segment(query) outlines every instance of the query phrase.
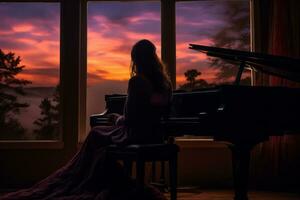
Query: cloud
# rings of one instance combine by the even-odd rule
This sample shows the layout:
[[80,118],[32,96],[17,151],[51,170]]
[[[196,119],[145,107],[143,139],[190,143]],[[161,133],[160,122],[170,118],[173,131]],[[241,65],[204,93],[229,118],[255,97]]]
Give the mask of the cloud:
[[109,73],[108,71],[99,69],[97,69],[92,72],[88,72],[87,74],[88,80],[88,84],[91,84],[103,81],[104,79],[105,81],[105,75],[106,77]]
[[[156,13],[147,6],[154,3],[145,3],[148,5],[143,4],[143,9],[140,3],[119,3],[112,2],[98,3],[89,4],[88,30],[88,72],[94,74],[96,69],[105,69],[108,73],[101,76],[106,80],[127,80],[129,77],[130,53],[132,47],[138,40],[146,38],[152,40],[158,47],[158,51],[160,54],[160,20]],[[116,12],[108,12],[105,10],[117,10],[122,8],[125,12],[120,13]],[[160,12],[158,8],[157,12]]]
[[45,76],[56,77],[56,79],[59,75],[59,69],[44,67],[46,68],[32,68],[26,69],[26,67],[22,73],[24,74],[37,75],[41,75]]
[[181,40],[189,39],[187,40],[197,40],[202,39],[209,38],[217,32],[220,28],[224,27],[227,23],[224,19],[225,11],[224,7],[226,2],[219,2],[217,3],[213,1],[212,2],[206,1],[195,1],[193,2],[178,2],[176,8],[176,14],[177,12],[176,21],[176,26],[177,36],[181,35],[176,39]]
[[[43,41],[59,41],[59,26],[60,22],[59,18],[60,10],[58,3],[0,3],[0,17],[1,21],[0,34],[0,48],[5,48],[9,50],[9,47],[13,50],[20,50],[29,49],[33,47],[33,45],[39,45]],[[8,44],[8,42],[12,42],[10,46]]]
[[156,13],[155,16],[160,13],[160,2],[89,2],[88,7],[88,12],[90,17],[102,15],[106,17],[110,24],[125,26],[133,22],[132,21],[133,17],[139,16],[143,16],[145,13],[149,13],[149,11]]
[[89,86],[91,84],[93,84],[99,82],[101,82],[103,79],[104,78],[100,75],[99,74],[87,73],[88,81]]
[[1,20],[0,33],[0,48],[6,52],[14,52],[16,56],[20,56],[21,60],[21,64],[25,66],[24,70],[17,77],[31,80],[33,86],[50,86],[58,83],[59,77],[59,55],[60,47],[59,36],[60,22],[59,17],[60,9],[58,3],[0,3],[0,16]]
[[20,3],[13,2],[9,3],[1,3],[0,6],[0,14],[1,18],[8,16],[10,16],[11,19],[16,20],[22,20],[27,19],[30,21],[34,21],[38,19],[41,20],[47,20],[59,17],[58,13],[60,12],[60,8],[59,3],[44,3],[46,2],[40,3],[31,3],[25,2],[27,3]]
[[32,82],[33,83],[29,85],[32,86],[44,86],[42,87],[54,86],[58,84],[59,82],[59,69],[57,68],[50,68],[46,67],[42,68],[27,68],[25,67],[21,73],[17,75],[18,78],[28,80]]
[[[101,82],[108,80],[127,80],[129,77],[130,53],[132,46],[140,39],[149,39],[153,41],[157,47],[157,53],[160,54],[161,50],[161,37],[160,2],[88,2],[88,80],[89,84]],[[58,80],[59,74],[53,73],[59,69],[60,29],[59,23],[60,13],[59,3],[0,3],[0,10],[1,25],[0,30],[0,48],[6,51],[12,51],[21,56],[22,62],[28,70],[24,75],[35,80],[33,84],[45,84],[41,77],[45,77],[47,70],[52,78],[52,83]],[[203,54],[188,49],[188,44],[193,43],[205,45],[212,45],[211,37],[218,30],[227,24],[224,21],[224,2],[197,1],[196,2],[178,2],[176,8],[177,18],[177,43],[176,47],[177,53],[177,71],[181,73],[189,67],[198,67],[202,71],[206,70],[207,62],[203,62],[208,58]],[[53,67],[53,71],[48,71]],[[39,68],[45,68],[44,71]]]

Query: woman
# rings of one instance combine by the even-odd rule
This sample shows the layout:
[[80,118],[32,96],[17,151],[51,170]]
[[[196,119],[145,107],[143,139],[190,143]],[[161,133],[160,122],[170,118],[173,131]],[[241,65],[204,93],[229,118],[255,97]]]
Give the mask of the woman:
[[124,116],[110,115],[113,120],[114,125],[94,127],[89,134],[80,151],[63,167],[48,177],[31,188],[4,195],[0,200],[24,199],[28,200],[41,199],[45,200],[58,199],[70,200],[83,199],[99,199],[103,200],[114,199],[126,200],[139,199],[147,199],[151,200],[164,199],[163,195],[151,187],[147,187],[143,193],[138,194],[135,189],[135,184],[123,172],[122,166],[115,161],[106,159],[105,149],[108,145],[113,144],[124,145],[131,144],[156,143],[161,142],[162,135],[159,129],[159,120],[168,108],[171,96],[171,85],[163,65],[156,54],[156,48],[149,40],[141,40],[133,46],[131,54],[131,77],[128,84],[128,95],[124,110]]

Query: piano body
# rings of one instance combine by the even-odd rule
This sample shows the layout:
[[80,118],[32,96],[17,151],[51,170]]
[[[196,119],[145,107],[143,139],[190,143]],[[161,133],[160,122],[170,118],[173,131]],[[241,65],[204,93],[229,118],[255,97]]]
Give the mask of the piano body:
[[[226,141],[232,152],[232,161],[235,196],[235,200],[247,200],[250,153],[252,148],[259,143],[268,140],[270,136],[288,134],[300,134],[300,88],[274,87],[250,86],[242,86],[238,85],[244,68],[249,67],[274,75],[280,76],[295,81],[300,82],[300,60],[283,57],[219,48],[197,45],[191,45],[190,48],[207,54],[208,55],[236,61],[241,63],[237,77],[234,85],[224,85],[209,89],[200,90],[189,92],[174,92],[169,116],[161,120],[162,125],[165,130],[166,137],[171,136],[193,135],[198,136],[211,136],[217,141]],[[106,95],[106,112],[99,115],[93,115],[89,118],[91,127],[98,125],[104,125],[108,123],[104,113],[118,113],[122,114],[126,95]]]

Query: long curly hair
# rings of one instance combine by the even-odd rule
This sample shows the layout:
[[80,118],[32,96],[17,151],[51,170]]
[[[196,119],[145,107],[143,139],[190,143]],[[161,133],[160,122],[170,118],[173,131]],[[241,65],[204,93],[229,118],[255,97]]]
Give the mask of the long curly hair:
[[155,90],[159,91],[163,90],[168,89],[172,86],[171,85],[170,79],[166,71],[165,65],[162,62],[159,58],[156,53],[156,47],[151,41],[144,39],[139,41],[133,46],[131,53],[131,64],[130,68],[131,72],[131,77],[137,75],[141,75],[147,78],[152,84]]

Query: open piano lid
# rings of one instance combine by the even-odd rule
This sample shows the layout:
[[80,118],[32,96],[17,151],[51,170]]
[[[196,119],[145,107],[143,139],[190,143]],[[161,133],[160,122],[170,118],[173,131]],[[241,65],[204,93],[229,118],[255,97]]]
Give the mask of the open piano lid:
[[293,81],[300,82],[300,59],[291,58],[282,56],[278,56],[260,53],[251,52],[221,48],[207,46],[194,44],[190,44],[190,49],[196,50],[207,54],[208,56],[217,57],[224,59],[231,60],[243,63],[247,66],[255,70],[287,79]]

